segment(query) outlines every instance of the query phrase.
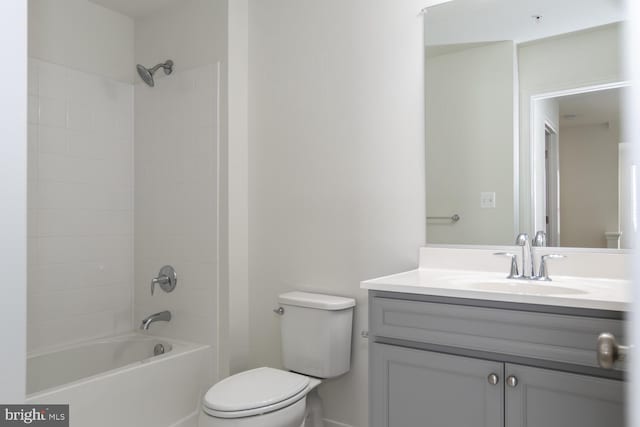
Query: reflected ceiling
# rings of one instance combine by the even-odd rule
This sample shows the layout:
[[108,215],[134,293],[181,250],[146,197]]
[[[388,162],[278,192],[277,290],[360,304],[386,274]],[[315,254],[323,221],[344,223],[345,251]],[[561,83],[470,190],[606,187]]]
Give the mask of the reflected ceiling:
[[[425,40],[427,45],[442,45],[513,40],[520,43],[607,24],[623,21],[625,16],[623,0],[494,0],[455,0],[450,2],[429,8],[425,20]],[[539,21],[532,16],[542,16]]]

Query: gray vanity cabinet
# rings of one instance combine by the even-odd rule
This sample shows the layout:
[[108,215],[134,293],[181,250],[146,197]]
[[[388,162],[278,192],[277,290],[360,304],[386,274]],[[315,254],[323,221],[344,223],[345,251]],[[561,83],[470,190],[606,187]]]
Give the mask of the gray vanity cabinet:
[[506,426],[511,427],[625,427],[624,392],[624,383],[620,381],[518,365],[505,364],[505,378],[516,378],[515,386],[506,385],[505,392],[506,412],[505,410]]
[[[372,414],[371,427],[418,427],[422,426],[447,427],[497,427],[502,426],[504,394],[504,388],[499,380],[503,377],[503,363],[449,355],[432,352],[381,344],[372,344],[376,347],[373,351],[371,384]],[[492,373],[498,380],[496,384],[490,384],[487,379]]]
[[624,427],[624,363],[618,363],[610,370],[600,368],[596,361],[596,339],[601,332],[610,332],[624,339],[624,322],[621,313],[567,310],[560,308],[510,304],[399,294],[370,291],[370,427]]

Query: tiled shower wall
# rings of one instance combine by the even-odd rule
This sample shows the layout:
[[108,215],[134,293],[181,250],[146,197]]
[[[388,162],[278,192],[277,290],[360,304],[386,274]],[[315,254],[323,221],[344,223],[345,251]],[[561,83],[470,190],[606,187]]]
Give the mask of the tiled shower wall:
[[[206,65],[188,70],[176,69],[172,75],[158,77],[154,89],[138,82],[135,87],[135,160],[135,322],[154,312],[170,310],[173,315],[171,322],[160,322],[152,325],[149,333],[213,345],[217,345],[218,257],[218,104],[218,66]],[[178,272],[178,285],[172,293],[165,293],[157,286],[154,296],[150,295],[150,282],[164,264],[171,264]]]
[[28,300],[28,350],[32,351],[55,345],[127,331],[132,328],[133,249],[133,89],[132,85],[31,58],[29,62],[29,130],[28,231],[29,235]]
[[[212,345],[214,351],[207,380],[210,384],[222,372],[219,341],[223,338],[224,318],[219,307],[226,302],[220,285],[223,268],[220,246],[226,226],[222,215],[225,205],[224,187],[224,152],[226,108],[225,93],[227,0],[179,0],[154,13],[135,19],[135,62],[149,66],[171,58],[175,65],[173,73],[167,76],[161,71],[155,74],[155,88],[147,87],[136,75],[135,84],[135,246],[134,327],[145,317],[160,310],[170,310],[173,316],[171,322],[158,322],[151,325],[149,334]],[[171,293],[165,293],[159,287],[151,297],[150,282],[164,264],[174,265],[178,275],[177,288]]]

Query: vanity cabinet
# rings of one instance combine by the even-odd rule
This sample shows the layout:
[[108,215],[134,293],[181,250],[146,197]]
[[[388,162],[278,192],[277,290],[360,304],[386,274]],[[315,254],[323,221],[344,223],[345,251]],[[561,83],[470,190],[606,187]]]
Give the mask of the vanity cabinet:
[[370,291],[370,426],[378,427],[624,427],[624,365],[618,363],[613,371],[602,369],[596,364],[595,345],[599,332],[609,332],[622,336],[624,326],[621,313],[572,310],[566,313],[557,308],[523,305],[480,302],[469,300],[417,297]]

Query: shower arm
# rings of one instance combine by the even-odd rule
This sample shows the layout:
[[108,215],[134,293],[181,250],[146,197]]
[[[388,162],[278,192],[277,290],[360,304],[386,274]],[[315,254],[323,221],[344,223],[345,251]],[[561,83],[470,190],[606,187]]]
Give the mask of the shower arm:
[[166,63],[160,63],[149,69],[149,72],[153,75],[158,69],[162,68],[166,70],[170,68]]

